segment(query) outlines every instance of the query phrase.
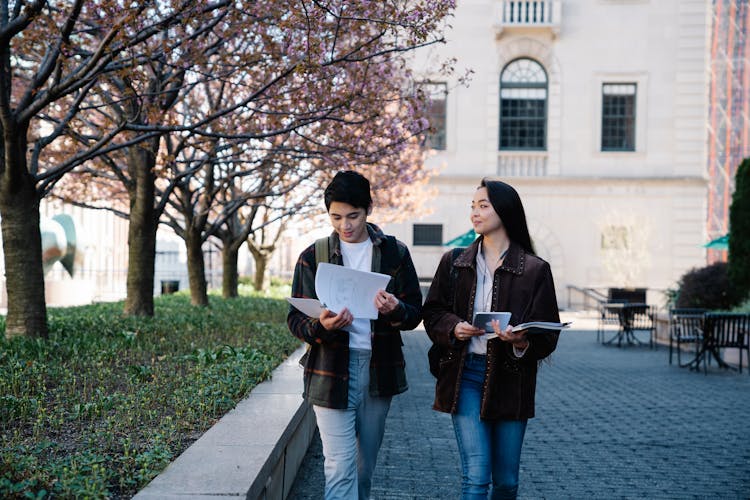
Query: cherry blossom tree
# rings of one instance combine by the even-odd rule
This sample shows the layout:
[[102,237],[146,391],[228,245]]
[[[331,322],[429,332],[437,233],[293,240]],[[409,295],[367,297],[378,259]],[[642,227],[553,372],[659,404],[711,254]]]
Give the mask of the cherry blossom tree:
[[[426,127],[421,104],[411,89],[412,78],[404,58],[411,50],[442,41],[441,29],[454,6],[454,0],[416,0],[388,2],[304,1],[284,2],[261,0],[247,4],[192,2],[150,2],[139,10],[117,9],[115,4],[103,0],[75,3],[81,12],[89,8],[100,16],[87,21],[86,48],[81,41],[75,61],[91,59],[100,52],[115,54],[71,92],[61,94],[43,117],[56,131],[36,141],[53,154],[36,162],[61,174],[47,177],[41,195],[46,194],[66,173],[77,167],[80,178],[98,179],[86,185],[111,191],[109,199],[121,202],[113,209],[130,218],[130,254],[126,313],[153,314],[153,265],[157,222],[164,219],[185,236],[187,246],[194,249],[227,225],[241,206],[271,207],[270,198],[284,195],[291,187],[278,185],[258,191],[248,179],[268,165],[283,164],[304,173],[299,179],[322,179],[335,169],[373,166],[389,157],[392,161],[383,163],[397,179],[415,179],[409,167],[395,162]],[[192,250],[191,290],[194,302],[202,303],[202,254]],[[67,10],[40,2],[49,35]],[[88,202],[74,189],[61,195],[75,204]],[[110,38],[103,19],[117,19]],[[64,40],[57,59],[68,57],[68,42]],[[84,50],[104,44],[118,50]],[[252,233],[258,227],[245,227],[240,233]],[[153,20],[145,29],[141,15]],[[81,16],[70,14],[74,27]],[[226,156],[231,148],[238,157]]]
[[[192,27],[209,25],[213,12],[229,7],[229,1],[120,2],[103,0],[97,1],[18,1],[0,0],[0,127],[2,131],[0,170],[0,207],[8,300],[6,335],[47,335],[39,223],[39,202],[64,175],[88,160],[106,151],[112,138],[130,128],[129,122],[116,122],[99,137],[89,137],[85,144],[63,154],[59,142],[63,141],[103,76],[128,73],[131,69],[148,64],[157,56],[150,42],[168,30],[180,43],[191,40]],[[158,52],[164,53],[171,49],[163,37]],[[140,136],[139,141],[147,140],[148,136]],[[47,157],[51,149],[56,153]]]
[[[68,127],[66,137],[80,147],[95,137],[102,137],[117,123],[126,123],[125,129],[110,140],[109,146],[58,184],[56,195],[73,204],[107,208],[128,219],[129,243],[125,314],[152,315],[157,228],[171,193],[180,179],[174,177],[157,189],[157,181],[166,179],[170,163],[163,155],[164,142],[170,134],[186,136],[197,123],[176,123],[172,109],[186,100],[203,81],[216,77],[195,70],[219,52],[226,37],[231,37],[230,26],[237,24],[237,12],[223,5],[201,18],[193,18],[178,30],[172,26],[166,27],[158,36],[142,43],[139,49],[151,54],[151,58],[122,72],[109,74],[99,79],[84,107],[75,117],[77,127]],[[89,196],[80,196],[81,185],[87,186]],[[123,203],[113,204],[109,200],[126,200],[127,208],[122,210]],[[199,119],[202,126],[209,121],[204,113]]]
[[[441,40],[439,33],[433,34],[453,6],[451,2],[415,2],[354,6],[347,3],[296,2],[282,13],[273,10],[274,3],[257,2],[247,11],[243,29],[224,37],[216,56],[188,70],[187,82],[199,82],[184,93],[169,114],[169,123],[155,127],[161,132],[169,169],[178,168],[166,177],[180,180],[172,185],[176,194],[171,201],[162,196],[160,205],[170,206],[165,218],[187,245],[191,296],[195,304],[207,303],[201,247],[211,236],[219,237],[224,243],[228,295],[233,295],[232,276],[236,276],[236,250],[249,234],[264,235],[270,224],[264,220],[278,221],[306,206],[286,203],[283,210],[270,216],[267,210],[276,205],[271,198],[286,195],[299,179],[324,181],[334,170],[361,166],[379,174],[384,185],[420,183],[420,163],[414,137],[426,128],[421,104],[412,91],[411,78],[403,54],[418,47]],[[184,146],[198,136],[221,142],[222,158],[201,157],[196,168],[194,148]],[[271,249],[267,243],[256,247],[254,253],[261,269]],[[298,171],[291,185],[285,185],[291,178],[273,169]],[[245,218],[235,212],[245,203],[250,205]],[[234,148],[231,161],[225,155],[229,147]],[[266,178],[276,180],[276,185],[267,185]],[[191,157],[177,159],[183,152]]]

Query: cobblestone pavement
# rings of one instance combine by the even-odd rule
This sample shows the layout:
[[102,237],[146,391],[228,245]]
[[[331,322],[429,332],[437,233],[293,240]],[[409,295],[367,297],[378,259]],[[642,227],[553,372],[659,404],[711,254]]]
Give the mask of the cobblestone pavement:
[[[708,376],[668,364],[666,348],[600,346],[592,329],[564,331],[550,363],[542,364],[538,377],[536,418],[529,421],[522,457],[519,497],[527,499],[684,499],[750,499],[750,375],[709,368]],[[459,497],[460,477],[455,439],[449,415],[431,411],[434,382],[427,369],[426,352],[430,342],[422,330],[403,334],[410,391],[394,398],[373,482],[373,499],[455,499]],[[321,443],[316,435],[294,484],[290,499],[323,499],[323,480]]]

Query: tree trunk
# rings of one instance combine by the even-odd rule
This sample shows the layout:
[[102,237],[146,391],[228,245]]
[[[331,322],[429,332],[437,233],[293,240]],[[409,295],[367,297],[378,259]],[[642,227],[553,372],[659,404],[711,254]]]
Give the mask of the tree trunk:
[[201,233],[191,227],[186,228],[185,240],[187,255],[187,259],[189,283],[192,305],[208,306],[207,285],[205,274],[205,267],[204,256],[202,250],[202,243]]
[[[8,306],[6,321],[6,337],[25,336],[46,338],[48,333],[46,315],[45,291],[42,258],[39,205],[40,201],[34,185],[34,180],[27,172],[25,166],[14,183],[10,182],[6,171],[0,187],[0,208]],[[6,169],[16,167],[5,164]],[[5,154],[6,162],[10,155]]]
[[125,314],[140,316],[154,316],[154,273],[156,249],[156,234],[158,226],[158,220],[155,207],[155,177],[153,169],[159,144],[159,138],[131,147],[128,152],[128,166],[134,181],[134,185],[129,187],[130,207],[128,237],[129,248],[127,278],[127,295],[124,308]]
[[270,279],[266,277],[267,271],[268,263],[275,250],[276,241],[278,241],[278,234],[273,244],[261,245],[255,243],[248,239],[247,244],[248,248],[254,259],[255,267],[253,286],[256,291],[261,291],[267,288],[270,284]]
[[270,286],[270,278],[266,277],[268,264],[285,229],[287,223],[286,220],[280,223],[275,234],[271,238],[266,238],[266,229],[261,228],[259,241],[256,242],[253,238],[247,238],[246,242],[249,250],[253,256],[255,264],[255,272],[253,284],[255,290],[262,291]]
[[223,245],[222,252],[223,278],[222,276],[222,294],[224,298],[236,298],[238,295],[238,259],[239,247],[226,240]]
[[269,259],[271,254],[266,252],[261,251],[253,254],[255,265],[255,271],[253,284],[255,291],[261,291],[269,287],[270,281],[266,276],[266,271]]

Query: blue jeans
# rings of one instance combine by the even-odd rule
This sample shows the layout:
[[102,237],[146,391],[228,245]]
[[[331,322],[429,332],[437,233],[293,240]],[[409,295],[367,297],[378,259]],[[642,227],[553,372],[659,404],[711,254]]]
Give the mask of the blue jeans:
[[516,499],[518,490],[520,458],[527,420],[483,421],[480,417],[480,408],[486,365],[486,356],[469,353],[464,365],[459,394],[457,413],[452,416],[462,467],[462,499],[467,500],[481,499],[487,500],[490,484],[492,483],[492,500]]
[[372,397],[369,393],[369,371],[371,351],[350,349],[348,404],[347,409],[334,409],[313,405],[322,443],[324,456],[325,500],[368,500],[370,496],[371,481],[384,432],[385,422],[391,403],[391,397]]

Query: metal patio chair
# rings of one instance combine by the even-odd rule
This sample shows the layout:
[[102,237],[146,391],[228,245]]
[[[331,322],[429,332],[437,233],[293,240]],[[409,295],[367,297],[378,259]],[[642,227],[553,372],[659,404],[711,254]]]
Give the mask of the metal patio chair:
[[722,368],[735,369],[721,358],[721,349],[733,348],[739,350],[739,372],[742,373],[743,351],[747,353],[750,361],[750,313],[706,313],[704,317],[704,338],[697,362],[704,361],[704,373],[707,373],[707,365],[709,357],[713,357]]
[[[673,308],[669,310],[669,364],[672,365],[673,352],[676,347],[677,361],[679,367],[693,366],[697,362],[698,356],[703,340],[703,326],[705,309],[695,308]],[[682,363],[681,359],[682,349],[682,344],[693,344],[693,350],[692,358],[687,363]]]

